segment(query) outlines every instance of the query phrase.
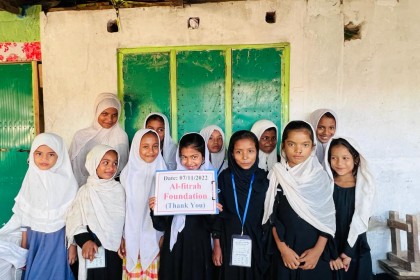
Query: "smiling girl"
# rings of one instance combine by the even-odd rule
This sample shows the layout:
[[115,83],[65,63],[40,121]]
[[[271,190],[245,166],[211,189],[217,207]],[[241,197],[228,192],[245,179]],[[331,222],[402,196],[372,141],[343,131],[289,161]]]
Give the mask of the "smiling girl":
[[335,238],[339,257],[330,262],[331,269],[335,270],[336,279],[348,280],[353,279],[372,279],[372,263],[369,244],[366,235],[369,219],[371,215],[372,203],[375,191],[375,185],[374,180],[367,163],[355,141],[350,138],[337,138],[332,140],[328,150],[328,170],[334,179],[334,192],[333,196],[336,209],[336,216],[337,230]]
[[[211,259],[211,228],[214,215],[186,215],[164,216],[154,216],[153,211],[155,204],[155,199],[153,196],[149,201],[154,228],[160,231],[164,231],[164,239],[161,250],[160,258],[159,279],[184,280],[194,279],[201,280],[208,280],[212,279],[213,271]],[[187,133],[180,139],[177,157],[177,170],[208,170],[213,168],[209,161],[209,154],[203,137],[197,133]]]
[[324,159],[326,151],[327,146],[332,137],[336,134],[337,130],[337,116],[335,112],[329,109],[318,109],[313,112],[310,117],[310,122],[312,126],[315,130],[316,136],[316,155],[320,163],[324,166]]
[[[69,212],[67,218],[67,226],[66,233],[69,240],[74,242],[78,245],[79,265],[79,279],[121,279],[122,275],[122,261],[119,257],[117,252],[120,246],[124,224],[125,210],[125,194],[121,184],[114,180],[118,167],[118,154],[112,147],[104,145],[96,145],[88,154],[86,158],[86,168],[90,175],[86,184],[80,188]],[[86,269],[86,263],[96,258],[100,247],[104,248],[105,267]]]
[[69,151],[72,167],[79,186],[81,186],[86,183],[89,173],[86,169],[85,165],[87,153],[96,145],[101,144],[108,145],[114,148],[119,155],[120,160],[119,162],[117,174],[118,175],[125,165],[128,159],[128,137],[125,131],[120,126],[118,122],[121,109],[121,104],[117,97],[111,93],[103,93],[97,96],[94,107],[94,119],[91,126],[76,132],[73,138]]

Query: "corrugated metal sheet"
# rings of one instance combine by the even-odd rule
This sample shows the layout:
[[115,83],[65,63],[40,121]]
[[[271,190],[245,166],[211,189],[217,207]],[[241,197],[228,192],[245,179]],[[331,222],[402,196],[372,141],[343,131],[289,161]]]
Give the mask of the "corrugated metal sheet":
[[12,205],[13,207],[14,198],[19,190],[22,181],[27,169],[28,150],[35,135],[33,105],[32,74],[32,65],[28,63],[20,64],[0,64],[0,167],[0,225],[5,222],[10,218]]

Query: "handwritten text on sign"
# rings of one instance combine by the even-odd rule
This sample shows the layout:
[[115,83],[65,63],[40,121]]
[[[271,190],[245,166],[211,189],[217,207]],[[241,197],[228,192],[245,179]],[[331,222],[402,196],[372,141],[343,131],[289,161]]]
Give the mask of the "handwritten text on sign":
[[195,170],[197,171],[156,171],[156,187],[155,191],[156,203],[154,213],[155,215],[196,214],[216,214],[217,212],[216,204],[217,200],[216,185],[217,180],[215,170],[201,171]]

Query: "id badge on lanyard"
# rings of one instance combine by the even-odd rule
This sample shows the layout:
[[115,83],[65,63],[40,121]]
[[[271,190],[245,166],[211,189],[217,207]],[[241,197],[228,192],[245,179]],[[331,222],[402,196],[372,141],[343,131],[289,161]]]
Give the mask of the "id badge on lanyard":
[[247,235],[232,235],[232,246],[230,265],[232,266],[251,267],[252,247],[252,242],[251,238]]
[[236,188],[234,180],[234,176],[232,173],[232,184],[235,202],[237,214],[241,223],[242,230],[240,235],[232,235],[231,246],[231,254],[230,265],[233,266],[247,267],[251,267],[252,253],[252,239],[247,235],[243,235],[243,229],[245,222],[247,214],[249,204],[252,190],[252,186],[254,179],[254,173],[252,176],[249,188],[248,195],[244,212],[242,218],[239,212],[239,208],[237,199]]

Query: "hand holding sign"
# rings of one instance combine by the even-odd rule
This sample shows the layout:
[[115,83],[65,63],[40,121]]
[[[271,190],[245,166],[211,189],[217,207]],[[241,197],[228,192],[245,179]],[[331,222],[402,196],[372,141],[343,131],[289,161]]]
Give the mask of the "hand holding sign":
[[149,208],[154,207],[154,215],[165,215],[186,214],[190,215],[199,214],[218,214],[217,195],[216,174],[214,170],[198,171],[156,171],[156,186],[155,193],[156,201],[149,200]]

